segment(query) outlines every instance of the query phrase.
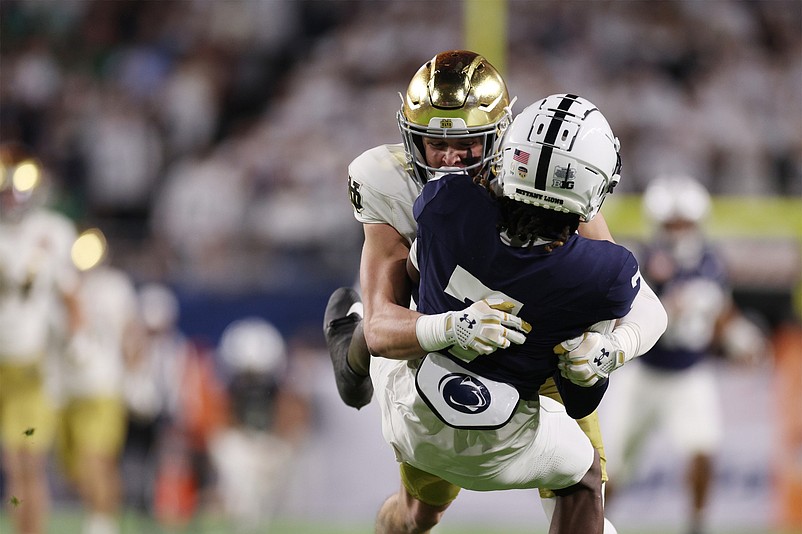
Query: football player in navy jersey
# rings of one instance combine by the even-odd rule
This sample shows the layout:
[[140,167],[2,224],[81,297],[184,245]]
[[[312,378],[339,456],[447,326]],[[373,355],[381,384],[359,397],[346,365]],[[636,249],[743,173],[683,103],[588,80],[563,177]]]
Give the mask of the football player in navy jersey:
[[666,307],[670,323],[663,336],[621,379],[611,413],[616,414],[612,426],[620,444],[611,462],[616,466],[615,487],[620,488],[631,482],[647,437],[663,426],[674,449],[688,461],[686,481],[690,502],[687,533],[698,534],[704,531],[704,514],[713,477],[713,457],[722,437],[722,425],[715,373],[710,356],[716,350],[737,361],[753,362],[768,353],[768,344],[761,330],[740,312],[733,302],[726,269],[720,254],[705,235],[703,225],[710,208],[709,194],[703,185],[693,177],[680,174],[660,175],[651,181],[644,194],[644,212],[656,227],[656,233],[640,253],[644,277],[652,284]]
[[[377,518],[377,532],[428,532],[462,489],[493,490],[540,487],[553,490],[557,496],[550,517],[550,533],[604,532],[603,492],[599,454],[562,405],[537,393],[544,380],[554,377],[572,415],[580,417],[596,409],[610,372],[652,346],[665,328],[665,311],[639,275],[637,262],[629,251],[611,242],[587,240],[576,233],[580,221],[590,221],[619,179],[618,143],[601,113],[588,101],[574,95],[554,95],[529,106],[513,122],[504,139],[500,164],[489,191],[465,173],[450,174],[428,182],[413,207],[419,231],[408,262],[411,279],[419,278],[417,336],[428,355],[420,360],[373,359],[370,370],[382,416],[383,434],[401,464],[402,488],[384,503]],[[511,303],[509,310],[533,326],[524,343],[486,354],[473,350],[477,321],[461,310],[475,302]],[[445,320],[456,333],[456,342],[446,352],[438,323]],[[640,329],[644,321],[657,327]]]

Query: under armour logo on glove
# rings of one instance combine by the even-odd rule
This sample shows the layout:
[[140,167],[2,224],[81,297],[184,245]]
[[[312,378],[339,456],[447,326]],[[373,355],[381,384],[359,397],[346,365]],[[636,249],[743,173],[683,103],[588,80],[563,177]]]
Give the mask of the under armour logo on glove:
[[490,298],[476,302],[464,310],[457,312],[448,312],[445,332],[447,341],[451,344],[450,353],[465,361],[470,361],[480,354],[489,354],[499,348],[508,348],[511,343],[522,344],[525,340],[525,333],[531,332],[531,326],[520,318],[510,313],[514,307],[513,303],[505,301],[499,298]]
[[466,312],[459,320],[461,322],[466,322],[467,324],[467,328],[471,330],[476,323],[476,320],[470,319],[469,320],[469,316]]
[[[586,332],[582,335],[563,342],[555,347],[554,351],[559,357],[558,367],[563,377],[580,386],[587,387],[594,385],[599,380],[608,377],[609,373],[623,364],[625,360],[624,353],[610,337],[596,332]],[[592,356],[595,352],[596,356]]]
[[610,353],[609,351],[603,348],[601,348],[600,353],[595,359],[594,357],[594,362],[597,366],[601,366],[605,361],[609,359]]

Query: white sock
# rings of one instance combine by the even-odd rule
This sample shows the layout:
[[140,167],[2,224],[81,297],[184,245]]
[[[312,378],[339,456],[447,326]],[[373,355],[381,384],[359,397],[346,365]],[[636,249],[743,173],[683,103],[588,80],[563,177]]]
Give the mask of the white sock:
[[556,497],[545,498],[541,497],[541,503],[547,518],[549,524],[551,523],[556,507]]
[[363,309],[363,303],[361,302],[355,302],[349,309],[347,313],[346,312],[346,316],[350,315],[352,313],[357,313],[361,319],[364,317]]
[[117,519],[115,517],[102,514],[92,513],[87,516],[84,525],[84,534],[119,534],[120,530]]

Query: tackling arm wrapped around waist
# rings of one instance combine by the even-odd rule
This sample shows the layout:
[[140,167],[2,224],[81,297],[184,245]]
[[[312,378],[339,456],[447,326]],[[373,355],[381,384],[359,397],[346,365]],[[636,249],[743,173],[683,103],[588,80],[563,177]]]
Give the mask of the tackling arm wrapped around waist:
[[633,302],[630,312],[624,317],[620,319],[610,335],[623,352],[626,361],[643,354],[652,348],[665,331],[667,326],[667,314],[660,300],[648,284],[641,278],[640,289]]

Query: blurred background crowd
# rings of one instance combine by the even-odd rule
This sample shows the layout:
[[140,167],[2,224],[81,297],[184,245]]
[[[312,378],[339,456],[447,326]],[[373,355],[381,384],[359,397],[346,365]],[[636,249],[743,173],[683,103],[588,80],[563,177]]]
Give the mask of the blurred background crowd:
[[[161,369],[168,360],[150,355],[152,370],[128,375],[126,405],[132,412],[127,459],[134,467],[124,481],[126,502],[155,514],[157,504],[178,518],[190,514],[198,495],[176,491],[187,479],[176,461],[178,472],[144,477],[137,455],[159,440],[159,453],[192,462],[211,461],[210,432],[232,418],[247,418],[248,407],[273,386],[266,383],[232,389],[222,349],[226,330],[245,317],[264,319],[283,338],[276,349],[287,361],[295,386],[281,403],[289,436],[296,440],[315,420],[311,373],[326,364],[319,324],[330,289],[355,281],[362,238],[347,198],[347,164],[373,145],[401,141],[394,117],[411,74],[438,51],[463,47],[463,1],[319,0],[1,0],[0,5],[0,142],[19,141],[31,148],[48,171],[48,204],[72,220],[79,231],[99,227],[107,239],[109,262],[129,280],[143,314],[139,316],[150,339],[166,328],[174,337],[153,349],[198,356],[183,371]],[[802,193],[802,5],[798,0],[609,2],[508,0],[506,78],[512,95],[519,97],[513,112],[550,93],[570,91],[586,96],[603,110],[622,143],[623,178],[616,194],[640,195],[655,176],[669,171],[690,174],[702,182],[713,196],[798,199]],[[155,421],[184,421],[181,433],[148,434],[163,429]],[[167,485],[176,502],[158,500],[158,480]],[[247,361],[248,343],[266,333],[260,324],[240,349]],[[217,445],[243,451],[248,446],[233,438]],[[770,323],[793,317],[785,300],[783,309]],[[206,461],[190,454],[201,442]],[[787,263],[799,268],[797,248]],[[243,400],[231,392],[257,392]],[[236,476],[227,493],[236,496]]]
[[[352,277],[361,241],[344,196],[346,165],[371,144],[399,139],[393,117],[410,74],[436,51],[462,44],[461,2],[299,1],[22,1],[2,1],[2,136],[26,141],[54,171],[57,204],[79,222],[101,225],[114,242],[115,256],[137,277],[232,291]],[[774,0],[762,2],[510,2],[508,84],[520,107],[548,93],[574,88],[605,110],[621,140],[626,175],[620,191],[641,192],[650,178],[663,170],[682,171],[700,177],[714,195],[802,195],[802,131],[800,3]]]

